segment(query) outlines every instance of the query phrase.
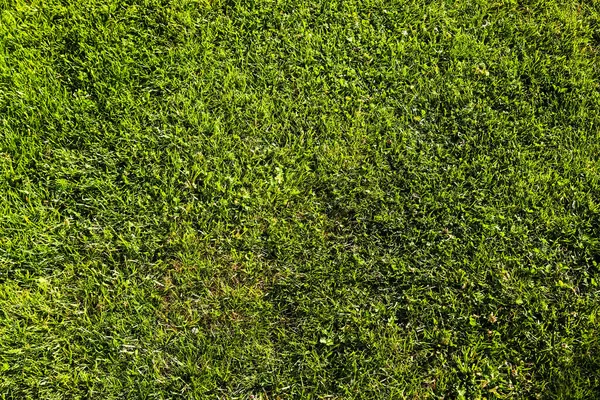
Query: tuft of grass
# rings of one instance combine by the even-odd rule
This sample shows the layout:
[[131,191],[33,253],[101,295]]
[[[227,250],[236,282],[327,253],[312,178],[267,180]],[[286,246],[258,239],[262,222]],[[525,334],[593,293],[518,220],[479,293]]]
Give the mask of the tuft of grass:
[[575,1],[275,0],[107,0],[0,0],[0,396],[4,399],[175,399],[552,398],[587,399],[600,397],[600,57],[600,3]]

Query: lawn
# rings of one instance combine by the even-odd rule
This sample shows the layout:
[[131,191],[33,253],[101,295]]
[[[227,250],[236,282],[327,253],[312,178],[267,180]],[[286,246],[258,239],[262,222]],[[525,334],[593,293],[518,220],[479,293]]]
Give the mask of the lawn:
[[0,399],[592,399],[600,396],[600,2],[562,0],[81,0],[0,0]]

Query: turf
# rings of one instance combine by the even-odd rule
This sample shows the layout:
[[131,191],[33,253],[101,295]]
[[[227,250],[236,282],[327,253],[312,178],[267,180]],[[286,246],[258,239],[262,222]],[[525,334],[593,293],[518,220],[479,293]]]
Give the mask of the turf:
[[78,0],[0,0],[0,399],[326,399],[600,398],[600,2],[565,0],[245,0]]

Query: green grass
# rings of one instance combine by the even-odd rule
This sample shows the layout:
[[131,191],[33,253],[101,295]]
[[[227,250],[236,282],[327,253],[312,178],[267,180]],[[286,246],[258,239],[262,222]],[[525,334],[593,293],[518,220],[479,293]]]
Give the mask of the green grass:
[[0,398],[5,399],[359,399],[600,398],[600,2],[565,0],[245,0],[78,0],[0,0]]

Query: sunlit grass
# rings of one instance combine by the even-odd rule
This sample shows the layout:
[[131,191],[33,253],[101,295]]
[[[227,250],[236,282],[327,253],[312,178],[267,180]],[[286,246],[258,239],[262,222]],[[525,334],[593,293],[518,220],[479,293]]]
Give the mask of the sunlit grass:
[[240,399],[539,398],[592,399],[600,396],[600,177],[599,6],[593,2],[557,1],[155,1],[4,1],[0,2],[0,396],[9,399],[100,399],[208,398]]

